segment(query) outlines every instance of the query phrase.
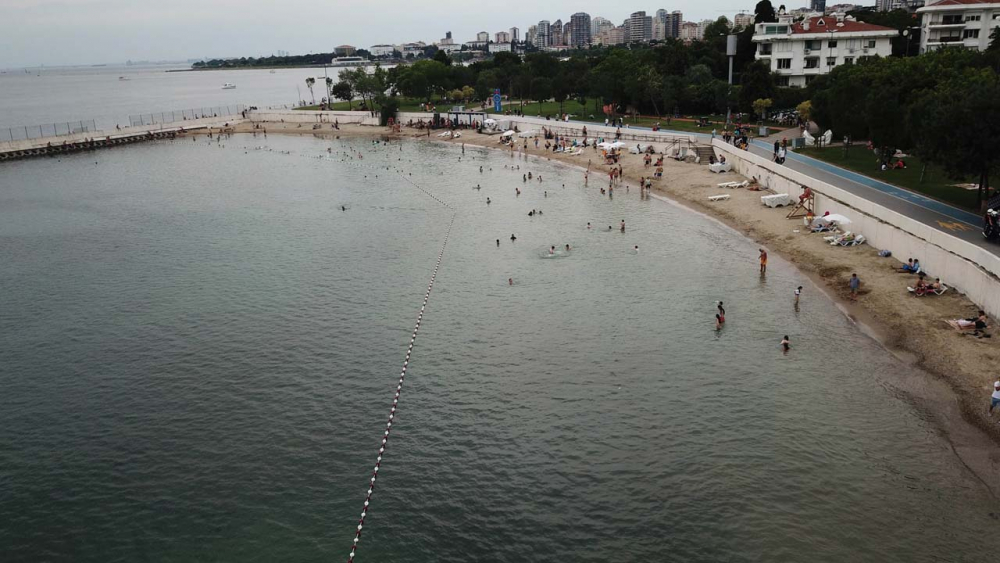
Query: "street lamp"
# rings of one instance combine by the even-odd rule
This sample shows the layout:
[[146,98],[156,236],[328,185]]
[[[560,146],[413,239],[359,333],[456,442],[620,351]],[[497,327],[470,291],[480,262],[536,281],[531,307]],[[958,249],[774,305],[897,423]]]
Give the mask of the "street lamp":
[[727,55],[729,60],[728,75],[728,81],[729,87],[727,93],[727,106],[726,129],[730,128],[731,120],[731,96],[733,81],[733,72],[734,58],[736,53],[738,37],[736,34],[729,34],[727,37]]

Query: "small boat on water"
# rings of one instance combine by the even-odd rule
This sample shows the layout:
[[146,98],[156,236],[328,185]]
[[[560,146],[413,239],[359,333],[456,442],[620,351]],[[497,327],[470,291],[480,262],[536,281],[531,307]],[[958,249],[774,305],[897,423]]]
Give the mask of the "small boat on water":
[[121,81],[129,81],[130,79],[129,77],[125,76],[119,76],[118,80]]
[[274,74],[277,72],[274,70],[270,70],[270,74]]
[[236,87],[237,86],[233,83],[228,83],[227,81],[222,87],[222,89],[235,89]]

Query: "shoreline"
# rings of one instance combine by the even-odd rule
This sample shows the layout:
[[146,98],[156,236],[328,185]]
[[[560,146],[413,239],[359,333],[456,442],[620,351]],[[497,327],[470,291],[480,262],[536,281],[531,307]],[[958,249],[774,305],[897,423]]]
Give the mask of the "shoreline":
[[[994,339],[978,339],[958,333],[946,325],[944,320],[972,316],[977,306],[956,291],[940,296],[915,298],[905,288],[916,281],[915,276],[895,272],[901,257],[879,258],[874,248],[866,245],[851,248],[831,247],[819,235],[807,233],[800,219],[784,219],[789,208],[766,208],[758,198],[768,192],[718,188],[717,183],[741,179],[736,173],[713,174],[707,166],[664,160],[664,178],[654,181],[652,196],[697,212],[756,242],[790,264],[814,283],[858,328],[904,364],[914,367],[921,375],[893,382],[917,408],[928,410],[957,457],[975,474],[994,498],[1000,496],[992,485],[1000,474],[1000,453],[995,453],[1000,439],[1000,424],[986,415],[993,378],[986,366],[1000,364],[1000,350],[990,345]],[[261,125],[276,134],[309,134],[318,136],[412,138],[498,149],[497,138],[463,129],[461,139],[430,137],[423,131],[405,129],[400,133],[391,133],[383,128],[343,124],[339,130],[304,128],[300,124],[268,122]],[[589,150],[576,157],[529,147],[525,154],[585,170],[584,159],[595,162],[599,156]],[[621,160],[626,184],[637,184],[639,177],[653,172],[645,168],[640,155],[626,153]],[[863,280],[857,302],[850,301],[846,283],[853,271]],[[591,163],[595,189],[602,185],[608,166]],[[238,125],[233,132],[253,133],[252,123]],[[729,194],[728,201],[708,202],[708,195]],[[756,256],[751,257],[750,266],[756,268]]]

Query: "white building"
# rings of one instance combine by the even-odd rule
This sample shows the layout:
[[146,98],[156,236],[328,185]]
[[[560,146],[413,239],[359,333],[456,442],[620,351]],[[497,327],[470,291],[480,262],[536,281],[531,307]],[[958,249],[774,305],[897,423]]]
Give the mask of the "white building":
[[920,53],[948,46],[958,46],[982,51],[988,47],[992,30],[1000,25],[1000,2],[984,0],[943,0],[931,4],[929,0],[927,5],[916,11],[922,17],[921,24]]
[[511,36],[509,32],[501,31],[495,33],[494,41],[497,43],[511,43]]
[[462,45],[453,43],[447,44],[437,44],[438,49],[445,52],[450,55],[454,52],[458,52],[461,51]]
[[900,33],[894,29],[856,21],[853,17],[837,14],[828,16],[818,16],[794,23],[791,16],[785,15],[779,16],[778,22],[756,24],[752,40],[756,45],[756,59],[764,62],[777,76],[778,86],[804,87],[814,76],[828,73],[837,66],[854,63],[869,57],[888,57],[892,51],[891,40]]
[[510,38],[512,42],[516,43],[520,41],[519,28],[513,27],[509,29]]
[[372,56],[377,57],[384,57],[391,56],[396,49],[395,45],[381,44],[379,45],[373,45],[368,49]]
[[489,53],[506,52],[511,52],[512,50],[510,42],[506,42],[500,43],[495,42],[489,44],[488,49]]
[[476,42],[488,42],[489,40],[489,33],[484,31],[480,31],[482,32],[478,32],[476,38]]

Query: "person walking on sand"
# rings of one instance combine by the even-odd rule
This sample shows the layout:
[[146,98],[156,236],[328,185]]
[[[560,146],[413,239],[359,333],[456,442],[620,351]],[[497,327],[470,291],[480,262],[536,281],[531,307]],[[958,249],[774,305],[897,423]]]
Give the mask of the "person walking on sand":
[[858,278],[856,273],[852,273],[852,275],[849,281],[850,295],[852,301],[856,301],[859,288],[860,284],[860,279]]
[[1000,403],[1000,379],[994,382],[994,389],[992,393],[991,399],[991,403],[988,410],[988,414],[992,413],[994,408]]
[[767,267],[767,253],[762,247],[759,251],[760,273],[765,275]]

